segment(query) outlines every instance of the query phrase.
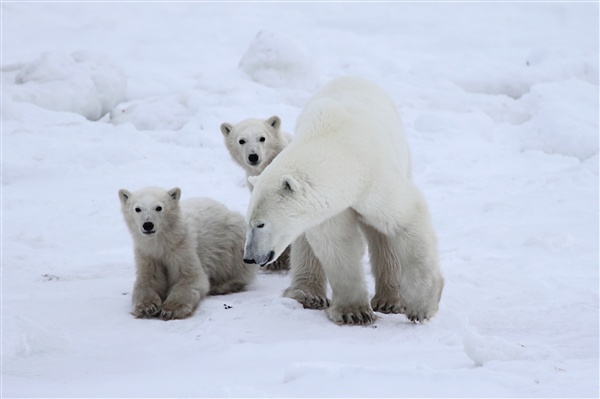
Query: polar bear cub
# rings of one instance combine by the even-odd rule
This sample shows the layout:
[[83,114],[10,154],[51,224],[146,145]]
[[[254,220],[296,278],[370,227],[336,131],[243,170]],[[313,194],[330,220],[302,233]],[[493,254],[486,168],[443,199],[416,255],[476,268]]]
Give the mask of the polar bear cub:
[[192,315],[201,300],[208,295],[224,294],[242,291],[255,278],[255,269],[244,264],[242,258],[246,224],[241,214],[229,210],[219,202],[206,198],[195,198],[180,202],[181,190],[175,187],[169,191],[156,187],[148,187],[132,193],[124,188],[118,192],[125,221],[134,241],[136,276],[132,297],[133,315],[139,318],[158,317],[165,320],[186,318]]
[[[439,266],[436,239],[425,199],[411,180],[411,160],[400,117],[390,97],[378,87],[362,79],[346,77],[334,80],[317,93],[305,106],[298,118],[294,139],[255,180],[247,215],[248,227],[244,257],[246,263],[269,264],[292,242],[292,285],[285,293],[309,307],[311,302],[326,295],[322,282],[314,279],[314,266],[301,260],[317,256],[333,291],[331,304],[326,311],[329,318],[337,324],[368,324],[374,321],[374,311],[386,313],[403,313],[412,321],[425,321],[437,313],[444,282]],[[363,234],[368,244],[371,267],[375,281],[375,296],[369,301],[361,259],[364,248]]]
[[[290,134],[280,131],[281,121],[278,116],[273,116],[265,120],[250,118],[242,121],[235,125],[228,123],[222,123],[220,129],[223,135],[227,149],[236,163],[244,169],[247,177],[259,175],[283,149],[288,145],[292,138]],[[247,182],[248,187],[252,192],[252,185]]]
[[[281,131],[281,119],[277,116],[273,116],[265,120],[254,118],[246,119],[235,125],[226,122],[221,124],[220,129],[223,135],[227,149],[234,161],[244,169],[247,178],[259,175],[288,144],[292,138],[290,134]],[[265,266],[266,270],[273,271],[288,270],[290,253],[289,247],[279,257],[275,262]],[[247,185],[251,192],[253,187],[247,180]]]

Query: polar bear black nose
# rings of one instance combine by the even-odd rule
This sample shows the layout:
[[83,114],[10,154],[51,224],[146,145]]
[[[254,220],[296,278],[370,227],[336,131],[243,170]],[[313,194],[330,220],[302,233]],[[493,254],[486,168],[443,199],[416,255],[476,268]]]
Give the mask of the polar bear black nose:
[[145,231],[152,231],[154,228],[154,224],[151,222],[145,222],[142,226]]
[[259,158],[257,154],[251,154],[248,156],[248,160],[253,163],[256,163],[257,162]]

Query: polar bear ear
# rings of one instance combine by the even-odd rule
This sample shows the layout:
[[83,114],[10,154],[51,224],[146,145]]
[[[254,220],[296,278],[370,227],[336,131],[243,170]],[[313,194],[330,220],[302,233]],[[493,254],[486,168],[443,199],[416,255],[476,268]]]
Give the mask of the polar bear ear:
[[118,192],[119,198],[122,204],[125,205],[131,196],[131,194],[128,190],[124,189],[120,189]]
[[168,195],[174,200],[178,202],[181,196],[181,189],[177,187],[175,187],[168,191]]
[[300,182],[290,175],[284,175],[281,180],[281,185],[284,190],[284,191],[295,192],[299,191],[301,187],[301,186]]
[[223,123],[220,125],[220,129],[223,135],[226,136],[230,133],[233,128],[231,124],[227,123]]
[[258,176],[249,176],[247,179],[248,182],[254,187],[258,179]]
[[275,115],[267,119],[265,122],[274,129],[278,131],[281,125],[281,121],[279,117]]

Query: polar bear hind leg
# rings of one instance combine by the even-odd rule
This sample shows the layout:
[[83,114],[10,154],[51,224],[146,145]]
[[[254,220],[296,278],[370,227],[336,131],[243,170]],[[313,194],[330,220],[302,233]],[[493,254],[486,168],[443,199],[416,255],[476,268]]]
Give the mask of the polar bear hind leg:
[[[436,239],[427,206],[419,190],[410,182],[404,185],[403,195],[396,203],[400,205],[396,210],[396,215],[400,215],[396,228],[390,231],[389,226],[377,226],[377,219],[370,220],[368,214],[361,214],[361,222],[367,225],[362,228],[368,240],[372,268],[376,283],[376,293],[371,303],[375,310],[385,313],[403,313],[413,322],[423,322],[434,316],[437,311],[444,283],[439,267]],[[388,215],[388,221],[394,216]]]
[[321,224],[307,231],[306,235],[311,247],[322,264],[333,293],[331,304],[326,311],[329,318],[337,324],[371,324],[375,319],[369,300],[362,263],[362,255],[364,251],[364,242],[359,227],[356,213],[349,209],[327,220]]

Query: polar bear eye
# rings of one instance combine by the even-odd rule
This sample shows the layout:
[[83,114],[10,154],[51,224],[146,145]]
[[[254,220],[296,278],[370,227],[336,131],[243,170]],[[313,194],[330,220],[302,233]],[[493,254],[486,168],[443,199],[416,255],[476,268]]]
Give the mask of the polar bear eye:
[[246,141],[242,139],[240,139],[239,142],[240,146],[241,145],[245,144]]
[[141,211],[142,210],[138,207],[136,207],[135,210],[136,213],[140,213]]
[[261,142],[265,142],[266,138],[264,137],[260,137],[259,141]]
[[263,228],[265,226],[264,223],[260,223],[262,224],[259,224],[255,227],[259,228]]
[[162,211],[162,207],[160,206],[158,206],[154,209],[158,212]]

